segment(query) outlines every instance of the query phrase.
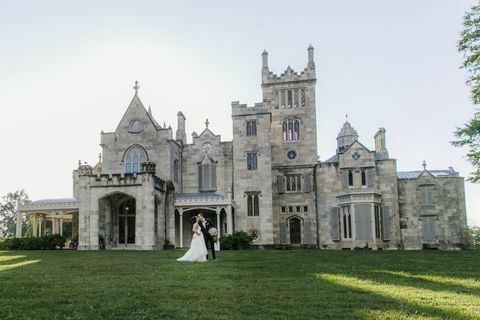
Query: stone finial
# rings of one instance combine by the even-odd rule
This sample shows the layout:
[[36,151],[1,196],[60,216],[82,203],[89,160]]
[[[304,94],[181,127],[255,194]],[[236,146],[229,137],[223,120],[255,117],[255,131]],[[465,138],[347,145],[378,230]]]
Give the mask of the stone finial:
[[207,128],[209,127],[209,122],[208,117],[205,122],[206,129]]
[[152,116],[152,112],[151,107],[149,104],[148,113],[151,117]]
[[141,87],[138,85],[138,81],[135,81],[135,84],[133,88],[135,91],[135,95],[139,94],[138,93],[138,89]]
[[78,160],[78,167],[80,167],[82,163],[81,160]]
[[424,171],[426,171],[427,164],[425,160],[424,159],[422,164]]
[[262,68],[268,68],[268,54],[266,50],[264,50],[262,54]]

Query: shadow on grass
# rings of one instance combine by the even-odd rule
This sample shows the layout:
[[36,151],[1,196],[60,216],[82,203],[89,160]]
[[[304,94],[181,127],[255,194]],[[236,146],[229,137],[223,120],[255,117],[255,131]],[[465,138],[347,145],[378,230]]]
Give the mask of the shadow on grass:
[[[351,295],[355,293],[363,297],[367,294],[372,302],[368,306],[368,308],[362,308],[360,303],[355,312],[358,317],[366,319],[370,319],[374,318],[381,319],[420,319],[424,318],[429,319],[433,318],[450,319],[477,319],[480,312],[480,298],[470,294],[460,293],[455,292],[451,287],[447,286],[440,291],[438,287],[432,290],[423,284],[414,283],[410,281],[406,284],[400,284],[398,277],[394,276],[389,278],[385,277],[381,278],[367,277],[364,273],[355,276],[351,275],[328,273],[316,273],[315,277],[324,282],[340,287],[345,290],[351,291]],[[354,300],[347,303],[354,303]]]

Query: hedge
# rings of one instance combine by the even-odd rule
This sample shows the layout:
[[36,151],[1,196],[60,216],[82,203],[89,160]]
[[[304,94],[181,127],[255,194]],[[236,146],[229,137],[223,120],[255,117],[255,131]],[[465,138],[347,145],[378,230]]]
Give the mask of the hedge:
[[0,240],[0,250],[45,250],[62,249],[64,246],[66,241],[66,237],[61,235],[56,234],[54,235],[48,235],[40,237],[9,238],[4,239]]
[[220,240],[220,246],[221,250],[241,250],[248,249],[252,246],[253,237],[243,231],[238,231],[240,232],[236,232],[233,234],[220,237],[219,242]]

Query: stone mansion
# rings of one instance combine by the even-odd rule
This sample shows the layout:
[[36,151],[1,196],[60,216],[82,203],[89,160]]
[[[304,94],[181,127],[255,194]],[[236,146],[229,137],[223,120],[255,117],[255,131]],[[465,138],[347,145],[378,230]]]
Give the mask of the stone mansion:
[[211,219],[221,235],[244,231],[254,236],[254,244],[263,247],[303,246],[324,249],[350,249],[367,246],[374,249],[422,249],[426,248],[453,249],[462,246],[466,219],[464,181],[453,168],[443,170],[397,171],[396,160],[390,157],[385,139],[386,129],[380,128],[374,138],[375,150],[370,150],[362,144],[356,131],[347,120],[337,136],[337,149],[332,151],[333,156],[325,161],[318,161],[317,146],[314,48],[308,47],[308,63],[299,74],[289,67],[279,76],[269,70],[267,51],[262,52],[262,102],[250,107],[235,101],[231,105],[233,141],[222,141],[220,136],[210,130],[208,120],[201,134],[193,133],[191,141],[187,141],[185,114],[178,112],[177,130],[159,124],[141,102],[136,82],[133,98],[114,132],[102,132],[100,137],[102,152],[95,167],[81,162],[73,173],[73,198],[39,200],[20,208],[17,218],[17,236],[21,237],[21,222],[26,216],[33,224],[33,237],[49,233],[60,233],[78,241],[78,249],[87,250],[110,249],[162,249],[165,243],[171,243],[178,247],[188,247],[192,238],[190,216],[201,212]]

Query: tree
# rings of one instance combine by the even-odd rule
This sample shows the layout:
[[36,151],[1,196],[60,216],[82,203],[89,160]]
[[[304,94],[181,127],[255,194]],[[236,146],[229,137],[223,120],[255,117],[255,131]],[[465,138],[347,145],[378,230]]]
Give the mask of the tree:
[[[3,197],[0,203],[0,237],[10,237],[15,235],[16,231],[16,215],[18,207],[29,203],[30,201],[28,196],[23,189],[17,191],[13,193],[9,193]],[[22,230],[23,228],[24,221],[22,221]]]
[[[471,97],[474,104],[476,105],[480,104],[480,4],[472,7],[464,16],[464,29],[461,34],[461,38],[458,44],[458,49],[463,55],[464,59],[462,67],[467,70],[468,76],[466,83],[470,86],[472,95]],[[472,119],[461,128],[457,128],[454,134],[458,140],[452,142],[453,146],[461,147],[465,146],[469,148],[467,155],[467,159],[471,162],[474,167],[474,171],[468,180],[474,182],[480,182],[480,111],[475,111]]]

